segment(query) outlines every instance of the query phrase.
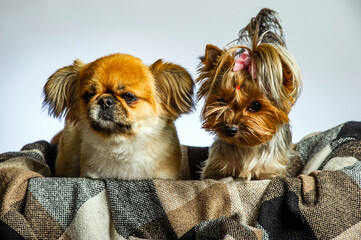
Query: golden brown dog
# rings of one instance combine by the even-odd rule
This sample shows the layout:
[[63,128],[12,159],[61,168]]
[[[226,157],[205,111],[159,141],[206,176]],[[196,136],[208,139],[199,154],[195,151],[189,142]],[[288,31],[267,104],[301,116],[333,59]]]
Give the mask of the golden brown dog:
[[86,65],[77,59],[72,65],[57,70],[48,80],[44,88],[45,98],[44,103],[49,109],[49,113],[57,117],[66,116],[65,128],[52,141],[58,141],[58,155],[56,161],[56,176],[124,179],[128,180],[156,178],[169,179],[175,179],[180,178],[181,150],[174,122],[180,114],[188,113],[192,108],[193,81],[185,69],[178,65],[158,60],[149,67],[143,64],[141,60],[133,56],[122,54],[114,54],[100,58]]

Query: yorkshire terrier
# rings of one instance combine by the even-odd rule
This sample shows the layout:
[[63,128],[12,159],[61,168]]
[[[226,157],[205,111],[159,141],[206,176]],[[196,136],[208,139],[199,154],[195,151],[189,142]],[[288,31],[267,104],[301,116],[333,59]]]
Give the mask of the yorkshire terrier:
[[198,100],[204,98],[205,103],[201,115],[204,130],[216,133],[216,138],[209,151],[209,156],[202,170],[202,179],[209,178],[218,179],[230,176],[249,180],[254,179],[270,179],[276,176],[287,176],[287,166],[290,159],[298,156],[292,148],[291,135],[288,116],[300,93],[302,86],[302,79],[298,65],[287,49],[277,12],[269,9],[262,9],[255,18],[252,18],[249,24],[239,32],[238,45],[222,50],[212,45],[207,45],[204,58],[202,56],[197,82],[201,85],[197,94]]

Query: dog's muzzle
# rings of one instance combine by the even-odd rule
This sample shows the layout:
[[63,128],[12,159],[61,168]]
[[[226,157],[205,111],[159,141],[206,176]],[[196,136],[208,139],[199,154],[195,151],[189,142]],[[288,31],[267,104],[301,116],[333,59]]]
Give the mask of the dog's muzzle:
[[232,137],[238,132],[238,128],[234,126],[226,126],[224,127],[224,131],[226,135],[226,136],[231,137]]
[[97,103],[100,107],[99,116],[100,119],[108,121],[114,121],[114,114],[113,114],[115,106],[115,100],[113,97],[109,96],[105,96],[105,97],[100,98]]

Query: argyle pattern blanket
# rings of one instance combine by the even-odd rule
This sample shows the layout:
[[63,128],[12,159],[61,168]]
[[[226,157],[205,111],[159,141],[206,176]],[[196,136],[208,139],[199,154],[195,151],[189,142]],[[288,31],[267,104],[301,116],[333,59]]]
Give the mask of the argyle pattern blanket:
[[9,152],[0,155],[0,239],[229,239],[361,239],[361,161],[361,122],[347,122],[329,130],[307,136],[294,146],[300,157],[289,167],[290,177],[277,177],[271,180],[254,181],[226,178],[218,181],[212,180],[199,180],[199,165],[207,158],[208,148],[183,146],[183,173],[185,180],[178,181],[162,180],[128,181],[110,180],[95,180],[83,178],[59,178],[51,177],[54,170],[54,161],[56,154],[56,146],[41,141],[27,145],[19,152]]

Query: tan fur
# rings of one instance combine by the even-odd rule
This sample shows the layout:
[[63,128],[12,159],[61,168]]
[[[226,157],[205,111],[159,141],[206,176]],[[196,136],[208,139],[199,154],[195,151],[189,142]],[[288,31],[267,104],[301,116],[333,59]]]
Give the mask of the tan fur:
[[[262,9],[258,15],[240,32],[239,42],[249,41],[249,45],[237,45],[224,50],[212,45],[207,45],[204,57],[201,58],[201,64],[197,81],[200,85],[198,93],[198,99],[204,98],[205,104],[202,111],[203,128],[218,135],[210,149],[209,157],[202,171],[202,178],[218,178],[230,176],[249,179],[268,179],[280,175],[286,175],[286,167],[289,159],[297,156],[291,146],[291,136],[288,116],[300,93],[302,86],[302,79],[297,63],[289,53],[283,39],[282,29],[280,25],[275,12],[269,9]],[[256,79],[252,78],[247,67],[235,72],[233,70],[234,62],[244,51],[248,51],[251,58],[251,64],[256,70]],[[260,107],[254,110],[255,103]],[[229,132],[232,127],[233,133]]]
[[165,93],[160,95],[161,101],[163,103],[162,108],[167,112],[163,113],[170,116],[172,116],[174,120],[182,113],[188,113],[193,104],[193,98],[192,100],[193,91],[189,92],[193,87],[193,81],[189,81],[191,78],[190,74],[184,69],[179,68],[176,64],[170,63],[165,63],[161,60],[158,60],[149,67],[153,74],[156,80],[156,87],[158,92]]
[[60,143],[60,139],[62,135],[62,132],[64,131],[61,131],[59,132],[51,139],[50,143],[53,144],[59,144]]
[[180,178],[181,150],[177,134],[173,121],[181,114],[189,112],[192,106],[193,82],[186,70],[178,65],[170,63],[165,63],[160,60],[149,67],[143,64],[141,60],[132,56],[123,54],[113,54],[96,60],[88,64],[75,61],[73,65],[59,69],[49,79],[44,88],[45,97],[44,104],[49,107],[49,112],[58,118],[66,114],[66,124],[64,129],[53,138],[54,143],[59,142],[56,163],[56,176],[69,177],[113,178],[130,180],[155,178],[176,179]]
[[206,178],[219,179],[230,176],[237,178],[250,179],[270,179],[276,176],[285,176],[289,159],[297,156],[290,143],[290,138],[288,126],[286,125],[280,129],[271,140],[263,144],[252,146],[230,144],[217,137],[210,148],[209,157],[205,163],[202,172],[202,179]]

